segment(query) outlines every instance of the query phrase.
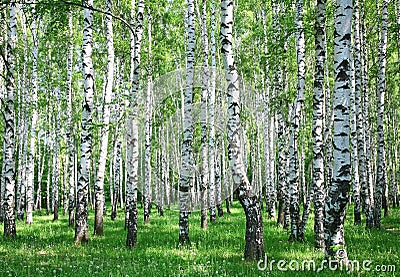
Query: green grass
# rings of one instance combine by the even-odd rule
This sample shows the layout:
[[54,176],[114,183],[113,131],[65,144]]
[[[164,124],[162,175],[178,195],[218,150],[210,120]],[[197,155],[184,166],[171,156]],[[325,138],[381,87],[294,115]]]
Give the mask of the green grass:
[[[139,214],[138,246],[131,250],[125,248],[124,216],[121,210],[116,221],[111,221],[108,214],[105,218],[104,237],[93,237],[93,213],[89,219],[90,242],[85,246],[73,247],[74,227],[68,227],[67,217],[61,216],[58,222],[52,222],[52,217],[35,215],[33,226],[28,226],[21,222],[17,222],[17,239],[11,240],[0,236],[0,276],[282,276],[315,276],[316,272],[306,271],[279,271],[275,262],[273,270],[258,271],[257,262],[243,261],[245,221],[243,212],[239,204],[235,202],[231,214],[219,219],[217,223],[210,224],[207,232],[199,228],[200,212],[194,212],[190,217],[190,236],[193,245],[189,248],[181,249],[177,247],[178,233],[178,213],[174,211],[166,211],[165,216],[161,218],[153,209],[150,224],[146,225],[142,223],[142,213]],[[367,230],[362,226],[353,226],[350,211],[345,228],[345,236],[350,260],[373,260],[370,267],[373,271],[377,265],[395,265],[398,272],[400,271],[400,232],[399,227],[400,209],[391,211],[391,216],[383,219],[383,224],[387,230]],[[314,259],[318,268],[323,260],[323,253],[313,250],[313,232],[312,217],[310,217],[304,243],[287,243],[288,232],[276,227],[275,221],[265,220],[265,249],[269,261],[284,259],[288,262],[293,259],[301,264],[303,260]],[[367,272],[362,270],[348,274],[343,271],[333,272],[327,269],[317,274],[323,276],[399,276],[394,272],[384,274],[374,271]]]

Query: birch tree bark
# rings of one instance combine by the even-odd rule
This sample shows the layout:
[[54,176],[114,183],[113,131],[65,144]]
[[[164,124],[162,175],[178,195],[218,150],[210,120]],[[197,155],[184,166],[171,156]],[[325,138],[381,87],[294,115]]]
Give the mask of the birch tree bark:
[[[265,91],[265,109],[264,114],[265,118],[264,131],[264,144],[265,176],[266,177],[265,192],[266,209],[268,214],[270,218],[276,218],[276,190],[274,180],[274,169],[275,165],[274,148],[274,136],[275,128],[274,127],[275,119],[274,115],[271,111],[270,98],[271,100],[270,89],[270,63],[267,57],[265,65],[265,85],[264,83]],[[269,56],[268,41],[267,28],[265,10],[262,10],[262,18],[264,37],[264,42],[265,46],[264,51],[265,55]]]
[[289,148],[290,152],[290,176],[289,180],[290,202],[291,232],[289,239],[289,241],[298,240],[298,236],[300,216],[299,189],[299,173],[298,150],[298,142],[297,140],[300,127],[300,122],[302,106],[304,101],[305,81],[306,66],[304,58],[305,58],[305,42],[303,24],[303,0],[296,0],[296,46],[298,70],[297,77],[298,81],[297,88],[297,96],[293,108],[291,119],[291,127],[290,132],[291,132]]
[[381,33],[379,57],[378,89],[378,99],[377,103],[378,107],[377,114],[377,127],[378,141],[377,164],[376,183],[375,187],[374,202],[375,206],[374,213],[374,227],[379,228],[381,227],[381,221],[382,199],[383,191],[387,184],[387,175],[386,160],[385,145],[384,122],[386,83],[387,46],[388,34],[388,6],[389,0],[382,0],[382,10]]
[[186,77],[186,88],[184,96],[184,107],[183,130],[183,140],[181,146],[181,172],[179,180],[179,208],[180,212],[179,223],[179,245],[190,244],[189,230],[190,197],[190,193],[192,185],[194,159],[193,158],[193,148],[192,144],[193,138],[193,94],[194,74],[195,52],[195,28],[194,23],[195,17],[194,4],[194,0],[187,0],[187,18],[186,32],[188,40],[187,41],[187,54]]
[[53,128],[54,132],[53,139],[54,154],[53,158],[52,191],[52,201],[53,205],[52,207],[53,217],[53,221],[59,220],[59,203],[60,177],[61,173],[60,164],[60,150],[59,152],[60,146],[60,138],[59,134],[61,117],[61,90],[60,86],[61,80],[61,76],[60,72],[61,72],[60,66],[58,66],[58,83],[57,87],[54,91],[55,108],[54,123],[53,121],[54,126]]
[[[6,44],[8,31],[7,22],[7,14],[6,16],[7,9],[4,9],[0,14],[0,44],[2,47],[1,49],[3,57],[7,57],[7,48]],[[0,189],[0,223],[4,223],[4,212],[5,186],[5,160],[3,155],[3,160],[1,168]],[[6,79],[0,78],[0,95],[3,100],[7,96],[7,92],[5,80]],[[0,72],[6,72],[7,75],[7,69],[5,59],[1,58],[0,61]],[[3,153],[7,152],[6,151],[6,143],[3,139]],[[2,136],[4,137],[5,132]],[[1,105],[0,107],[2,107],[2,103]]]
[[[118,204],[123,201],[120,201],[121,190],[120,192],[121,186],[121,182],[120,184],[121,176],[121,172],[120,168],[122,157],[122,143],[121,138],[119,134],[119,129],[117,126],[116,133],[116,141],[115,141],[113,157],[114,158],[113,162],[114,166],[113,169],[114,169],[112,178],[113,178],[114,189],[113,190],[113,199],[111,215],[111,220],[115,220],[118,214]],[[119,112],[116,113],[118,114],[116,118],[119,118]]]
[[152,147],[151,143],[152,129],[152,77],[150,72],[147,78],[148,82],[146,94],[146,110],[145,137],[145,179],[143,196],[144,198],[144,220],[145,224],[150,223],[150,217],[152,202],[152,172],[151,159]]
[[[209,184],[215,186],[214,182],[215,180],[215,166],[214,139],[215,134],[214,121],[214,103],[211,103],[215,98],[215,92],[210,91],[213,89],[210,84],[209,65],[208,59],[209,55],[207,24],[207,1],[203,0],[202,3],[201,26],[201,36],[203,56],[202,90],[201,101],[201,110],[202,132],[201,140],[202,150],[202,159],[201,166],[202,164],[200,190],[201,212],[201,228],[207,229],[207,201],[208,203],[207,190]],[[215,12],[214,3],[212,3],[212,17],[211,21],[215,21]],[[209,120],[210,124],[208,125],[208,117],[207,108],[209,111]],[[208,126],[210,127],[210,134],[208,134]],[[208,108],[208,101],[210,101],[210,107]],[[214,95],[214,99],[210,99],[213,97]]]
[[137,203],[138,171],[138,155],[139,151],[138,138],[137,113],[137,97],[139,86],[140,60],[141,41],[143,30],[144,4],[144,0],[139,0],[137,5],[138,7],[136,16],[134,17],[135,5],[135,0],[131,0],[131,24],[133,27],[133,17],[135,20],[135,33],[131,32],[130,44],[131,60],[130,75],[129,79],[132,86],[131,90],[128,114],[128,117],[126,122],[127,134],[126,140],[127,148],[127,166],[126,195],[127,230],[126,246],[129,248],[135,247],[137,243],[137,220],[138,216]]
[[72,13],[69,13],[68,18],[68,25],[69,29],[68,40],[69,45],[67,63],[67,100],[68,98],[67,107],[67,134],[66,134],[68,146],[68,190],[69,188],[68,197],[68,208],[69,226],[73,226],[75,219],[75,191],[76,189],[74,169],[75,159],[75,146],[73,135],[73,123],[72,119],[73,111],[72,100],[73,102],[72,89],[72,70],[73,48],[73,30]]
[[351,78],[351,28],[353,4],[351,0],[337,0],[335,15],[334,58],[335,81],[334,98],[333,106],[334,110],[334,132],[333,143],[334,147],[333,152],[334,161],[333,168],[333,178],[331,187],[329,189],[325,206],[324,232],[325,242],[325,256],[327,260],[331,260],[346,264],[348,261],[344,237],[344,224],[345,210],[349,197],[351,177],[350,171],[351,167],[349,142],[350,130],[349,113],[350,109],[349,105],[352,82]]
[[[94,234],[101,236],[103,235],[103,225],[104,197],[104,182],[105,172],[108,150],[109,131],[110,113],[111,115],[110,105],[113,95],[112,91],[114,79],[114,50],[113,27],[112,17],[110,15],[106,15],[106,26],[107,48],[107,66],[106,81],[103,102],[103,114],[101,132],[99,162],[97,177],[95,184],[95,213]],[[106,8],[106,12],[112,13],[112,0],[105,0]]]
[[245,212],[246,218],[246,244],[244,254],[245,259],[258,259],[264,257],[264,250],[263,227],[262,216],[257,194],[253,192],[252,188],[247,177],[241,149],[240,133],[240,96],[238,75],[233,54],[232,40],[233,20],[233,0],[221,0],[221,7],[222,16],[221,23],[221,48],[228,87],[227,95],[228,97],[228,120],[227,131],[229,146],[229,153],[228,155],[234,183],[238,186],[239,196],[239,200]]
[[[38,120],[37,102],[38,84],[38,45],[37,22],[37,16],[35,10],[33,10],[33,20],[31,24],[31,28],[33,44],[33,53],[32,70],[32,97],[31,101],[32,109],[32,114],[29,147],[29,152],[27,168],[27,174],[26,207],[26,224],[32,224],[33,220],[34,194],[34,186],[35,154],[35,150],[36,128]],[[38,162],[40,163],[40,159]]]
[[[359,162],[358,167],[360,179],[360,194],[362,203],[362,207],[363,211],[367,216],[367,222],[371,219],[368,219],[369,197],[365,197],[368,195],[367,186],[367,181],[366,168],[365,164],[366,160],[365,153],[364,122],[362,110],[362,104],[361,100],[362,86],[361,72],[362,68],[361,59],[361,51],[360,16],[360,4],[359,0],[355,0],[354,19],[354,32],[353,30],[354,38],[354,79],[355,77],[354,83],[356,119],[357,139],[358,160]],[[355,212],[355,223],[357,224],[361,223],[361,217],[362,216],[358,217]]]
[[366,210],[366,227],[371,229],[374,225],[374,186],[371,162],[373,156],[371,146],[371,138],[370,133],[371,129],[370,124],[370,116],[369,83],[369,68],[367,48],[367,34],[365,18],[365,8],[363,5],[362,10],[360,6],[361,18],[361,47],[362,55],[361,64],[362,72],[361,70],[362,82],[363,101],[364,137],[364,149],[366,160],[365,159],[366,175],[367,181],[364,189],[365,193],[365,205],[368,205]]
[[4,175],[5,181],[4,183],[5,191],[3,207],[4,211],[4,237],[16,237],[16,228],[14,211],[15,191],[15,165],[14,148],[15,144],[14,139],[14,123],[15,119],[14,104],[15,79],[14,75],[15,65],[15,59],[14,55],[17,39],[17,8],[15,3],[11,3],[9,6],[9,20],[7,45],[6,84],[7,94],[4,100],[4,109],[5,129],[4,134],[5,150],[3,158],[4,168]]
[[[88,242],[88,196],[91,163],[92,141],[92,133],[91,133],[93,102],[94,94],[94,74],[92,56],[92,50],[93,38],[92,34],[93,16],[93,11],[89,8],[84,8],[84,19],[83,42],[82,50],[83,62],[84,92],[84,98],[82,106],[82,122],[81,145],[81,154],[78,172],[77,197],[76,208],[75,243],[75,245]],[[89,7],[93,7],[93,0],[86,0],[82,3]]]
[[325,77],[324,70],[326,60],[325,43],[326,34],[325,30],[326,10],[326,0],[317,0],[317,15],[315,25],[316,32],[315,37],[316,58],[315,63],[314,91],[313,106],[313,137],[314,141],[313,148],[313,179],[312,184],[314,192],[314,247],[317,249],[324,249],[324,231],[323,224],[324,212],[325,192],[324,181],[325,183],[324,172],[325,167],[324,165],[323,132],[325,115],[324,114],[324,84],[325,86],[324,77]]
[[[211,42],[210,40],[211,48],[211,63],[210,74],[208,103],[209,121],[209,143],[208,147],[209,155],[209,201],[208,201],[210,212],[210,221],[212,222],[216,220],[216,208],[215,197],[216,187],[218,186],[217,179],[219,175],[217,171],[216,164],[218,158],[216,154],[216,149],[215,116],[216,87],[216,47],[215,28],[216,30],[215,1],[213,0],[211,2]],[[203,11],[203,18],[207,18],[204,9]],[[205,29],[205,36],[207,26],[202,27]],[[207,37],[204,38],[207,40]]]
[[[27,91],[27,66],[25,62],[22,66],[22,74],[17,69],[18,89],[17,87],[18,95],[18,114],[17,121],[19,142],[17,147],[18,151],[17,168],[17,205],[17,220],[23,220],[25,215],[26,201],[26,175],[27,155],[28,131],[29,127],[28,118],[28,108],[26,103],[30,100]],[[23,43],[23,59],[28,60],[28,46],[26,24],[26,19],[22,15],[21,19]]]

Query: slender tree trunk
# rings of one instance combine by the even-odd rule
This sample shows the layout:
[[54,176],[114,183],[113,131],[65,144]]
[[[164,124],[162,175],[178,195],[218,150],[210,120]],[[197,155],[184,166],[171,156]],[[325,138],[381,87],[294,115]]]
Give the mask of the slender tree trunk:
[[387,185],[387,175],[386,160],[385,145],[384,122],[384,111],[386,88],[386,71],[387,57],[386,59],[387,51],[388,29],[388,4],[389,0],[383,0],[382,5],[382,18],[380,48],[379,63],[378,86],[378,97],[377,124],[378,144],[376,180],[374,199],[375,206],[374,215],[374,227],[379,228],[381,227],[381,221],[382,197],[384,190]]
[[[265,119],[264,132],[264,151],[265,185],[265,194],[266,210],[270,218],[273,219],[276,217],[276,191],[274,179],[274,168],[275,164],[274,149],[274,125],[275,119],[273,113],[271,112],[270,101],[271,97],[270,92],[270,63],[268,57],[265,64],[265,86],[264,84],[265,92],[265,108],[264,115]],[[262,10],[262,17],[264,37],[264,42],[265,46],[264,51],[265,55],[268,56],[269,53],[267,28],[265,10]]]
[[75,151],[73,133],[74,127],[73,129],[72,113],[73,115],[72,96],[72,69],[73,49],[73,45],[72,41],[73,37],[73,30],[72,13],[69,13],[68,18],[69,34],[69,44],[67,64],[67,97],[68,101],[67,108],[67,134],[66,134],[68,146],[68,190],[69,188],[68,197],[68,208],[69,226],[73,226],[75,221],[75,190],[76,190],[74,170],[75,158]]
[[[351,140],[352,156],[351,154],[352,172],[353,195],[354,207],[354,224],[361,224],[360,197],[360,179],[359,168],[358,141],[357,124],[357,120],[356,93],[358,96],[360,92],[356,92],[356,89],[360,89],[360,78],[355,74],[361,72],[359,68],[355,68],[360,66],[359,53],[359,46],[357,50],[357,45],[356,39],[359,38],[359,33],[355,35],[355,31],[357,31],[357,21],[359,21],[358,6],[354,10],[353,18],[354,34],[353,56],[355,57],[354,62],[354,68],[352,64],[352,79],[353,77],[352,90],[353,88],[350,98],[350,108]],[[357,5],[357,2],[354,4]]]
[[60,105],[61,99],[60,84],[61,78],[60,74],[61,70],[58,66],[58,86],[55,90],[55,102],[56,100],[55,108],[56,106],[54,125],[54,136],[53,140],[54,146],[53,167],[52,192],[53,208],[52,206],[53,217],[53,221],[59,220],[59,198],[60,176],[60,165],[59,150],[60,144],[59,133],[61,117],[60,112],[61,108]]
[[[81,152],[80,163],[78,171],[77,199],[76,208],[75,244],[86,243],[88,240],[88,197],[91,161],[92,143],[92,136],[91,132],[94,89],[94,75],[92,56],[92,49],[93,39],[92,35],[93,15],[93,11],[85,7],[84,12],[83,48],[82,50],[83,62],[84,90],[84,101],[82,107],[82,122],[81,145]],[[93,0],[85,0],[84,4],[89,7],[93,7]]]
[[298,240],[300,241],[304,241],[304,236],[309,215],[311,208],[311,204],[313,201],[314,195],[314,191],[313,193],[314,188],[312,187],[310,187],[307,193],[307,189],[304,193],[306,194],[306,198],[304,202],[304,207],[301,221],[299,223]]
[[[26,203],[26,180],[25,176],[26,170],[27,145],[28,139],[28,123],[26,119],[26,114],[25,116],[26,111],[23,111],[24,108],[22,103],[25,102],[26,97],[22,95],[20,98],[19,117],[20,118],[19,123],[19,135],[20,139],[18,155],[18,171],[17,194],[17,220],[24,220]],[[24,93],[24,88],[23,87],[21,93]]]
[[323,224],[324,212],[325,194],[326,194],[324,185],[325,179],[325,172],[323,144],[323,131],[325,114],[324,113],[324,88],[325,84],[324,79],[325,76],[324,71],[326,60],[325,45],[326,31],[325,33],[326,0],[317,0],[317,19],[315,23],[316,32],[315,35],[315,41],[316,53],[314,86],[313,111],[313,140],[314,138],[313,151],[314,155],[313,160],[313,175],[312,185],[314,192],[314,247],[317,249],[324,249],[324,231]]
[[[52,178],[52,190],[51,194],[52,204],[53,222],[54,221],[58,220],[59,200],[59,179],[60,171],[59,167],[60,167],[59,159],[58,142],[57,136],[56,134],[53,135],[54,139],[53,144],[54,145],[53,164],[52,171],[53,169]],[[57,132],[57,127],[55,127],[55,133]],[[57,125],[55,122],[55,126]]]
[[[38,120],[37,102],[38,82],[38,77],[37,73],[38,69],[38,47],[37,22],[36,13],[37,12],[33,11],[34,17],[31,26],[33,45],[33,52],[32,75],[32,114],[31,129],[29,145],[29,152],[27,169],[27,173],[26,210],[27,215],[26,220],[26,224],[32,224],[33,220],[34,194],[34,182],[35,152],[36,127]],[[40,160],[37,161],[40,163]]]
[[[49,157],[48,159],[47,170],[46,191],[46,214],[49,215],[51,210],[50,199],[50,178],[52,174],[51,164],[52,158]],[[51,155],[49,156],[53,156],[53,152],[51,149],[48,153]]]
[[[5,185],[5,162],[3,158],[3,160],[1,170],[1,178],[0,183],[1,181],[0,188],[0,223],[4,223],[4,211],[5,193],[6,190]],[[5,153],[6,149],[6,144],[4,140],[3,142],[3,153]]]
[[122,151],[122,144],[120,136],[118,134],[118,127],[117,129],[117,135],[115,144],[114,148],[114,152],[113,156],[114,158],[113,165],[114,163],[113,182],[114,186],[113,193],[113,198],[114,200],[112,205],[111,220],[115,220],[118,214],[118,205],[120,198],[120,182],[121,174],[120,167]]
[[[113,95],[112,91],[114,79],[114,49],[113,28],[112,17],[107,14],[106,19],[107,52],[107,66],[106,81],[103,102],[103,113],[100,144],[100,149],[99,164],[95,186],[95,213],[94,234],[101,236],[103,235],[103,227],[104,197],[104,180],[108,149],[109,131],[110,113],[111,115],[110,105]],[[106,0],[106,12],[112,13],[112,0]]]
[[195,19],[194,2],[193,0],[187,0],[187,26],[186,33],[188,37],[186,79],[186,88],[184,96],[184,107],[183,130],[183,139],[181,149],[181,154],[182,158],[181,163],[181,172],[179,182],[179,208],[180,212],[179,223],[179,245],[190,244],[189,233],[190,196],[193,176],[192,170],[194,162],[193,155],[193,148],[192,144],[193,136],[193,116],[192,112],[193,98],[194,71],[195,55],[195,28],[194,23]]
[[[139,0],[137,13],[135,18],[136,24],[135,29],[135,33],[131,33],[130,49],[131,53],[131,61],[130,82],[132,86],[131,92],[130,111],[128,115],[127,121],[127,166],[126,195],[127,230],[126,246],[129,248],[135,247],[137,242],[137,224],[138,218],[137,199],[138,177],[138,154],[139,150],[138,139],[137,112],[137,96],[139,89],[140,59],[141,40],[143,31],[144,3],[144,0]],[[133,27],[133,14],[135,10],[135,0],[131,0],[131,16],[132,20],[131,24]]]
[[298,240],[298,232],[300,220],[299,186],[299,173],[298,150],[298,134],[300,127],[300,122],[302,106],[304,101],[305,81],[306,66],[305,63],[305,42],[303,24],[303,0],[296,0],[296,46],[298,70],[297,79],[298,77],[297,93],[297,97],[294,104],[292,117],[291,118],[291,126],[290,133],[291,131],[290,142],[290,181],[289,185],[290,195],[290,206],[291,228],[291,233],[289,239],[291,241]]
[[247,177],[241,149],[242,142],[240,140],[239,129],[240,131],[240,101],[239,81],[233,54],[232,41],[233,9],[233,0],[221,0],[221,7],[222,16],[221,25],[221,48],[228,86],[228,124],[227,128],[229,147],[229,160],[235,185],[238,186],[239,196],[239,200],[245,212],[246,218],[246,244],[244,254],[245,259],[258,259],[264,257],[264,250],[263,227],[262,216],[257,194],[253,192],[252,188]]
[[[201,138],[202,152],[202,159],[201,166],[202,164],[200,187],[201,215],[201,228],[206,229],[208,225],[207,220],[207,189],[209,185],[215,186],[215,164],[214,141],[215,132],[214,123],[214,111],[215,91],[211,91],[213,88],[210,79],[210,71],[208,59],[209,55],[208,35],[207,28],[207,1],[203,0],[202,3],[201,28],[201,35],[203,58],[202,88],[201,105],[201,110],[202,132]],[[212,4],[212,24],[215,23],[215,12],[214,1]],[[209,109],[209,119],[208,114],[207,109]],[[208,107],[208,100],[209,102],[210,107]]]
[[334,109],[334,135],[333,142],[335,146],[333,150],[334,164],[334,168],[332,184],[329,190],[325,207],[324,229],[325,233],[325,256],[327,260],[347,263],[348,261],[344,237],[344,226],[345,210],[349,197],[351,174],[350,147],[349,143],[350,132],[349,128],[350,124],[349,117],[350,108],[349,106],[352,82],[351,78],[351,32],[352,10],[353,9],[352,0],[338,0],[335,15],[335,38],[334,57],[335,79],[334,101],[333,105]]
[[[363,211],[367,216],[367,222],[369,221],[368,217],[369,197],[368,197],[366,169],[365,163],[366,159],[364,150],[365,148],[363,117],[361,102],[361,95],[362,85],[361,72],[362,68],[361,59],[361,48],[360,25],[360,4],[359,0],[355,0],[354,19],[354,70],[354,91],[356,119],[357,139],[358,167],[360,179],[360,199],[362,202],[362,207]],[[355,217],[354,215],[355,224],[361,224],[361,217],[355,209]]]
[[5,105],[4,109],[5,129],[4,133],[5,151],[3,157],[4,169],[4,176],[5,180],[4,185],[5,189],[4,200],[4,237],[16,237],[16,228],[14,211],[15,191],[15,165],[14,148],[15,144],[14,137],[14,123],[15,119],[14,114],[14,99],[15,81],[14,77],[15,61],[14,55],[17,39],[17,8],[15,3],[11,3],[9,6],[9,23],[8,30],[7,53],[6,83],[7,95],[3,101]]
[[374,212],[373,181],[372,170],[371,165],[372,153],[370,142],[370,120],[369,105],[368,72],[367,45],[366,47],[367,40],[365,20],[365,8],[360,6],[361,18],[361,33],[360,37],[361,39],[361,68],[363,100],[362,108],[363,112],[364,137],[364,146],[363,150],[365,154],[365,175],[366,181],[365,185],[362,189],[364,192],[364,203],[365,207],[364,211],[366,214],[366,227],[371,229],[374,225]]
[[150,222],[150,217],[152,202],[152,170],[151,161],[152,145],[151,146],[152,127],[152,78],[150,73],[148,77],[148,82],[146,96],[146,116],[145,139],[145,179],[143,197],[144,195],[144,221],[146,224]]

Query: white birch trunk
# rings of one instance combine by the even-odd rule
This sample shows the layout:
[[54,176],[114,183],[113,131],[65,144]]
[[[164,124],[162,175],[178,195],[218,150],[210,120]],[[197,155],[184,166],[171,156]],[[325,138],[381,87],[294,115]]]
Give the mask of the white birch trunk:
[[[110,115],[111,114],[110,105],[113,95],[112,91],[114,79],[114,50],[113,27],[112,17],[110,15],[106,15],[106,25],[107,47],[107,66],[106,81],[103,102],[104,100],[103,107],[102,122],[103,124],[101,130],[99,163],[96,182],[95,180],[95,213],[94,234],[101,236],[103,235],[103,225],[104,197],[104,182],[105,172],[108,150],[109,131]],[[106,0],[106,12],[112,13],[112,0]]]
[[151,162],[152,146],[151,142],[152,130],[152,77],[150,73],[148,77],[148,82],[146,94],[146,110],[145,142],[145,179],[143,195],[144,197],[144,221],[146,224],[150,222],[150,217],[152,202],[152,169]]
[[[93,11],[88,8],[84,8],[84,19],[83,42],[82,50],[83,62],[84,92],[84,98],[82,106],[82,122],[81,145],[81,154],[78,172],[77,198],[76,207],[75,245],[88,242],[88,200],[89,184],[91,163],[92,141],[92,136],[91,131],[94,93],[94,74],[92,56],[93,32],[92,28],[93,22]],[[93,7],[93,0],[85,0],[83,3],[89,7]]]
[[72,77],[72,70],[73,48],[73,30],[72,13],[69,13],[68,18],[68,24],[69,30],[68,39],[69,47],[68,51],[67,68],[67,100],[68,98],[67,107],[67,134],[66,134],[68,146],[68,190],[69,188],[68,197],[68,206],[69,222],[69,226],[73,226],[75,219],[75,193],[76,187],[74,171],[75,157],[75,151],[73,133],[73,122],[72,118],[73,114]]
[[352,0],[338,0],[335,15],[335,37],[334,58],[335,80],[334,100],[333,104],[334,112],[334,130],[333,145],[335,146],[333,150],[334,166],[332,185],[329,189],[325,206],[325,217],[324,221],[325,239],[325,255],[326,259],[347,264],[348,260],[344,237],[344,225],[345,209],[348,202],[349,196],[351,177],[350,142],[350,123],[349,119],[350,107],[350,94],[352,93],[351,58],[351,31],[352,13],[353,7]]
[[387,184],[387,175],[385,145],[384,122],[385,105],[386,83],[387,46],[388,40],[388,6],[389,0],[383,0],[382,5],[382,14],[380,47],[379,60],[378,87],[378,97],[377,124],[378,144],[376,176],[376,181],[374,199],[375,208],[374,213],[374,227],[379,229],[381,226],[381,216],[383,192]]
[[[137,112],[137,96],[139,87],[140,59],[141,40],[143,31],[144,1],[143,0],[139,0],[137,12],[135,19],[136,23],[135,32],[131,34],[130,48],[131,54],[130,76],[129,80],[132,86],[131,90],[129,108],[126,123],[127,137],[126,135],[127,159],[126,202],[127,224],[127,233],[126,246],[129,248],[135,247],[137,242],[137,219],[138,215],[137,206],[138,170],[138,154],[139,150],[138,139]],[[135,5],[135,0],[131,0],[131,16],[132,20],[131,25],[133,26],[134,11],[136,10]]]
[[186,32],[188,40],[187,41],[187,56],[186,79],[186,88],[184,96],[184,107],[183,130],[183,140],[181,146],[181,156],[182,158],[180,167],[181,169],[179,180],[179,208],[180,212],[179,221],[179,245],[190,244],[189,233],[189,227],[190,199],[190,193],[192,185],[194,160],[193,157],[193,148],[192,144],[193,136],[193,92],[194,74],[195,52],[195,28],[194,23],[195,19],[194,2],[193,0],[187,0],[187,25]]
[[244,254],[245,259],[258,259],[264,257],[264,250],[263,227],[262,217],[258,199],[258,195],[254,193],[246,174],[246,170],[241,150],[242,143],[240,140],[240,103],[239,78],[234,60],[232,43],[233,41],[232,35],[233,25],[233,0],[221,0],[221,7],[222,16],[221,25],[221,40],[222,48],[221,48],[228,86],[227,96],[228,98],[228,122],[227,131],[229,146],[229,161],[234,183],[238,188],[239,192],[239,200],[246,214],[246,244]]
[[[201,172],[200,193],[201,209],[201,228],[207,229],[207,188],[212,185],[215,186],[214,179],[215,181],[215,162],[214,141],[215,134],[214,119],[215,86],[213,89],[210,78],[210,71],[208,59],[209,55],[209,48],[207,26],[207,1],[203,0],[202,3],[201,28],[201,35],[203,58],[202,90],[201,103],[201,112],[202,134],[201,138],[202,150],[201,163],[202,167]],[[212,4],[212,16],[211,20],[215,27],[215,12],[214,1]]]
[[299,189],[299,173],[298,150],[298,134],[300,127],[300,122],[302,106],[304,101],[305,81],[306,66],[305,61],[305,42],[303,24],[303,0],[296,0],[296,46],[298,70],[297,77],[298,81],[297,88],[297,96],[294,104],[291,118],[290,141],[289,145],[290,157],[289,189],[290,193],[290,206],[291,228],[291,234],[288,241],[298,240],[298,236],[300,216]]
[[[27,180],[26,201],[26,224],[32,224],[33,220],[34,194],[34,181],[35,159],[35,150],[36,128],[38,120],[37,102],[38,84],[38,48],[39,44],[37,30],[37,15],[34,9],[33,14],[34,18],[31,25],[32,38],[33,42],[33,50],[32,73],[32,103],[31,101],[32,109],[32,114],[30,135],[29,148],[29,152],[27,168],[27,175],[26,182]],[[40,160],[37,162],[40,163]]]
[[17,8],[15,3],[9,5],[9,23],[8,30],[7,53],[7,60],[8,66],[6,74],[6,84],[7,94],[3,101],[5,105],[4,109],[5,125],[4,139],[5,143],[5,150],[3,158],[4,167],[4,176],[5,180],[4,185],[5,189],[4,200],[4,237],[16,237],[16,230],[14,210],[15,192],[15,165],[14,148],[15,144],[14,137],[14,124],[15,120],[14,111],[14,101],[15,81],[14,77],[15,61],[14,53],[17,40]]
[[324,183],[325,181],[325,169],[323,145],[324,143],[323,136],[325,115],[324,100],[325,91],[324,90],[325,83],[324,79],[325,75],[324,69],[326,61],[325,45],[326,45],[325,39],[326,37],[325,26],[326,0],[317,0],[317,19],[315,25],[316,30],[315,39],[316,54],[313,104],[314,108],[313,113],[313,137],[314,141],[313,148],[313,177],[312,184],[314,192],[314,247],[317,249],[324,249],[324,236],[323,219],[324,215],[325,189]]

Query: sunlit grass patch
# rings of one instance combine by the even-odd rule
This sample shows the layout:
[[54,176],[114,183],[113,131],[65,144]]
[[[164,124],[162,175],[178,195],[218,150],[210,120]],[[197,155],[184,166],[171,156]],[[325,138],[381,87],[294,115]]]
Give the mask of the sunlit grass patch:
[[[73,247],[74,226],[68,226],[67,217],[61,215],[59,221],[53,222],[51,215],[35,215],[33,225],[29,226],[22,222],[17,222],[18,239],[10,240],[0,236],[0,276],[208,276],[316,276],[314,271],[279,271],[275,266],[273,271],[262,271],[257,268],[257,261],[246,261],[242,259],[245,242],[245,217],[239,204],[235,203],[232,209],[232,214],[226,214],[215,223],[209,225],[207,230],[200,229],[200,212],[193,212],[190,216],[190,230],[191,246],[186,248],[178,248],[178,221],[179,213],[175,211],[165,211],[165,217],[160,217],[153,209],[150,224],[144,225],[142,218],[142,211],[139,212],[138,237],[138,246],[133,249],[126,249],[125,245],[126,233],[124,229],[124,213],[120,210],[116,220],[112,221],[107,214],[104,219],[104,237],[93,236],[93,213],[89,219],[89,231],[90,239],[88,244],[77,247]],[[395,264],[400,271],[400,248],[398,235],[386,229],[387,225],[396,228],[400,217],[399,209],[394,209],[390,217],[383,219],[382,224],[386,228],[380,230],[366,230],[363,225],[355,226],[352,222],[351,210],[349,210],[345,228],[345,236],[350,259],[363,260],[373,260],[373,266]],[[313,217],[311,214],[306,231],[304,243],[288,243],[289,232],[277,226],[274,220],[264,219],[265,248],[267,259],[294,261],[301,265],[302,261],[313,259],[318,267],[324,258],[323,252],[313,250]],[[360,270],[348,276],[380,276],[377,272],[372,273]],[[339,276],[338,272],[323,270],[318,276]],[[392,271],[382,276],[397,276]]]

